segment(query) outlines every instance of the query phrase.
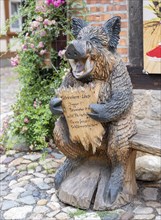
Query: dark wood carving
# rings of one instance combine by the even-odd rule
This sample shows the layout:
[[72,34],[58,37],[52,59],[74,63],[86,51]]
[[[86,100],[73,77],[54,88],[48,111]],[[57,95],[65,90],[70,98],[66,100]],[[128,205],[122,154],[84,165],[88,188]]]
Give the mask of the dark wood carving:
[[136,154],[130,146],[129,140],[136,132],[136,127],[132,112],[133,100],[132,84],[129,75],[125,66],[117,52],[117,45],[119,40],[120,26],[120,17],[114,17],[109,20],[101,27],[94,27],[89,25],[81,19],[74,18],[72,27],[76,40],[72,41],[67,48],[65,55],[69,61],[71,66],[71,70],[65,77],[61,86],[57,92],[57,97],[53,98],[50,103],[50,108],[53,114],[61,114],[60,118],[56,122],[54,130],[54,137],[57,147],[65,154],[67,158],[63,165],[59,168],[55,176],[55,185],[58,192],[59,199],[65,203],[84,209],[91,208],[95,210],[109,210],[117,208],[129,203],[134,194],[136,194],[135,169],[135,158]]

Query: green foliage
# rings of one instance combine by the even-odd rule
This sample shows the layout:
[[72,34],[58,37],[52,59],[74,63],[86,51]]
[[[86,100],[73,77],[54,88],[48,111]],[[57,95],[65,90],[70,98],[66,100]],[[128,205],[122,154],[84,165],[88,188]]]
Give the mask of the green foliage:
[[[31,0],[26,0],[20,9],[19,14],[25,20],[22,31],[19,35],[19,40],[22,45],[22,49],[18,51],[18,55],[14,58],[11,59],[11,65],[16,66],[15,70],[19,73],[19,77],[21,84],[21,90],[16,103],[13,107],[14,115],[14,120],[10,125],[10,129],[14,135],[19,135],[24,137],[32,150],[42,150],[48,146],[48,142],[52,137],[52,132],[56,118],[51,113],[49,109],[49,103],[51,98],[55,95],[55,91],[60,85],[62,78],[67,71],[68,65],[62,58],[59,67],[55,67],[54,64],[58,57],[58,52],[52,48],[52,42],[57,39],[61,35],[71,35],[70,30],[69,32],[70,17],[66,18],[66,8],[64,4],[59,7],[54,7],[54,5],[50,5],[44,4],[36,7],[35,1]],[[52,62],[50,66],[46,65],[45,61],[48,54]],[[69,1],[71,9],[73,3]],[[15,15],[14,20],[15,22],[15,19],[17,15]]]
[[87,213],[85,210],[78,209],[74,212],[69,212],[69,214],[70,218],[74,218],[75,216],[79,216],[83,215]]

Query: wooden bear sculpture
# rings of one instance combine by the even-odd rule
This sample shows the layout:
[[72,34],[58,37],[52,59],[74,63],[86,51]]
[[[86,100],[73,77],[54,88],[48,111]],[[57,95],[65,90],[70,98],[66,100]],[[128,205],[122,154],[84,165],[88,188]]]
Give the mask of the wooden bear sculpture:
[[[55,143],[59,150],[65,154],[67,158],[64,163],[58,170],[55,176],[55,185],[58,192],[59,199],[65,203],[84,209],[91,208],[95,210],[108,210],[117,208],[127,204],[136,192],[135,171],[134,173],[135,163],[135,153],[129,148],[129,138],[136,133],[135,122],[132,113],[133,97],[131,81],[125,65],[116,51],[119,39],[120,27],[120,17],[116,16],[107,21],[103,26],[99,27],[91,26],[81,19],[77,18],[72,18],[72,30],[76,39],[68,46],[65,55],[69,61],[71,66],[71,70],[65,77],[59,90],[56,97],[51,100],[50,104],[50,108],[53,114],[61,114],[55,125],[54,134]],[[89,106],[83,107],[85,100],[89,102]],[[95,96],[95,100],[91,98]]]

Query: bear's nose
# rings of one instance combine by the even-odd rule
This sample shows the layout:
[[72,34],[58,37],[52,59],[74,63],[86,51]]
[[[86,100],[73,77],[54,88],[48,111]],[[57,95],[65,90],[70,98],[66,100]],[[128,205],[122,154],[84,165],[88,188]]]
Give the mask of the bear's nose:
[[85,57],[86,55],[86,50],[85,43],[84,43],[77,41],[73,41],[67,48],[66,53],[65,51],[65,55],[67,59],[71,59],[78,60]]
[[80,54],[78,50],[77,52],[77,50],[73,44],[70,44],[67,49],[65,54],[68,59],[77,59],[81,58],[81,54]]

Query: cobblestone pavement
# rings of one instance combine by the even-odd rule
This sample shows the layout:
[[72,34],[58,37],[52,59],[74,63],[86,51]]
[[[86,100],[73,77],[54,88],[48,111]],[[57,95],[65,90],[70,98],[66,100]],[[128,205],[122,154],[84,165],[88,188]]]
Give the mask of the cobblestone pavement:
[[[66,158],[58,152],[48,149],[49,153],[45,159],[42,158],[42,154],[40,152],[34,153],[16,152],[11,150],[0,156],[0,220],[12,220],[10,219],[21,220],[131,220],[161,220],[161,189],[156,187],[148,187],[142,182],[138,182],[138,193],[133,203],[124,207],[124,208],[113,211],[107,211],[99,212],[90,210],[86,211],[80,210],[64,204],[58,200],[54,186],[54,178],[56,169],[61,165]],[[17,76],[8,69],[1,71],[2,87],[1,86],[2,115],[6,116],[11,113],[10,111],[10,107],[15,100],[15,92],[18,88]]]
[[130,219],[141,220],[139,219],[146,220],[150,219],[157,220],[161,220],[161,190],[158,188],[145,187],[143,184],[139,184],[138,194],[135,199],[133,204],[125,206],[123,209],[119,209],[115,211],[106,211],[102,212],[86,211],[80,210],[67,205],[65,205],[58,200],[54,186],[54,179],[55,171],[63,162],[65,158],[62,154],[54,152],[50,148],[49,155],[43,160],[40,153],[17,153],[13,150],[8,151],[6,155],[0,155],[0,208],[1,212],[0,217],[1,220],[11,219],[36,220],[99,220],[126,220]]
[[12,112],[11,108],[12,104],[16,101],[16,96],[18,93],[19,89],[18,74],[12,70],[14,69],[12,68],[0,68],[0,97],[1,101],[0,118],[0,130],[2,127],[2,122],[5,117],[12,114]]

